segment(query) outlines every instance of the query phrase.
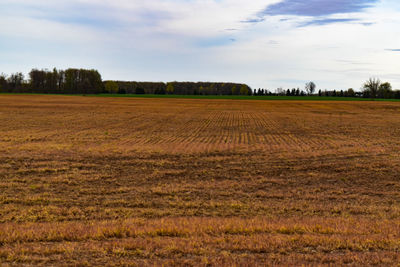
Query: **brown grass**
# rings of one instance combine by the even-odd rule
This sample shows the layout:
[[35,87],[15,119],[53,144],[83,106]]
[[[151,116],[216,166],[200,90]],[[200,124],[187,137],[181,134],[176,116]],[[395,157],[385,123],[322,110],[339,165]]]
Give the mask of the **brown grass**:
[[0,97],[0,264],[51,265],[133,264],[138,265],[300,265],[344,265],[393,265],[399,262],[400,238],[400,103],[349,102],[253,101],[169,99],[102,98],[55,96],[4,96]]

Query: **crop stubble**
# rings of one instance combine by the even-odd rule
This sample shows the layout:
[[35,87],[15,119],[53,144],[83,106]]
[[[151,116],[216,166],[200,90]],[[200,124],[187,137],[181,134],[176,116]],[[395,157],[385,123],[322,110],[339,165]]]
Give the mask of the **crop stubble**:
[[8,264],[131,264],[247,265],[268,264],[392,264],[399,261],[400,237],[400,158],[400,103],[379,102],[277,101],[109,98],[54,96],[3,96],[0,100],[0,262]]

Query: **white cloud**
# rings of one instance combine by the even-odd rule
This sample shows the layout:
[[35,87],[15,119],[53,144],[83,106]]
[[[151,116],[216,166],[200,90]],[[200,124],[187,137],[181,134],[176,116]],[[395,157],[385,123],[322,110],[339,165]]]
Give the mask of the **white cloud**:
[[[400,66],[399,53],[388,49],[400,49],[399,34],[399,4],[392,0],[382,0],[376,7],[361,13],[337,14],[324,18],[331,22],[337,19],[358,19],[344,23],[331,23],[326,25],[310,25],[306,27],[298,27],[311,19],[303,16],[267,16],[261,23],[243,23],[242,21],[254,19],[259,12],[279,0],[155,0],[151,1],[133,0],[57,0],[48,1],[4,0],[0,3],[0,41],[5,40],[0,46],[0,72],[10,72],[37,67],[62,67],[77,66],[98,68],[107,79],[163,80],[207,80],[245,82],[254,87],[302,87],[305,81],[315,80],[320,87],[330,89],[358,88],[368,76],[379,76],[392,82],[394,86],[400,88],[400,80],[393,74]],[[372,23],[363,25],[359,23]]]

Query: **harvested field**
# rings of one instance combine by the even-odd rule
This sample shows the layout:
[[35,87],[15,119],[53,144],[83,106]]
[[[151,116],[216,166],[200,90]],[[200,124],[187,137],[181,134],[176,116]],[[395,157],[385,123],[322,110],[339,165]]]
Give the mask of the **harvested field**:
[[342,264],[365,265],[394,265],[400,261],[400,106],[397,102],[270,101],[178,99],[114,98],[88,97],[0,95],[0,265],[56,265],[126,264],[141,265],[285,265],[337,265]]

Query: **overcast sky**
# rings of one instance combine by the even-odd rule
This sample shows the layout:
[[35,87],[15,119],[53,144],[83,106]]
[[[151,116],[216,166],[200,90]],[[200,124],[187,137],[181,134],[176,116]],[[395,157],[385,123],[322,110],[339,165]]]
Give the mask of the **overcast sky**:
[[9,73],[19,71],[28,73],[31,68],[60,68],[77,67],[98,69],[105,79],[152,81],[229,81],[246,83],[254,88],[266,88],[273,90],[278,87],[288,88],[301,87],[308,81],[313,80],[319,89],[346,89],[350,87],[359,89],[364,81],[370,77],[378,77],[382,80],[391,82],[394,88],[400,89],[400,1],[394,0],[179,0],[0,0],[0,72]]

